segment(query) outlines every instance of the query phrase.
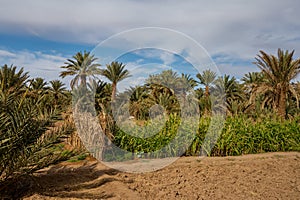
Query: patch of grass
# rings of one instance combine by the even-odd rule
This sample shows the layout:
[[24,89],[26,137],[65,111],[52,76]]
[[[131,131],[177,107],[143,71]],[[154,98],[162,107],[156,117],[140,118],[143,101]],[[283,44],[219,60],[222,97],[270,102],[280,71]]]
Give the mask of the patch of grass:
[[78,162],[84,160],[85,160],[88,155],[87,153],[83,153],[72,157],[68,160],[66,161],[71,162]]

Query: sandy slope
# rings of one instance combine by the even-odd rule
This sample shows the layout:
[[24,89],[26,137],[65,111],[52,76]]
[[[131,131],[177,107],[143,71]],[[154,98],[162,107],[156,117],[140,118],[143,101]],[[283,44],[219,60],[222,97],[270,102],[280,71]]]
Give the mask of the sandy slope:
[[75,163],[64,163],[52,167],[37,174],[35,178],[30,185],[30,189],[26,191],[25,199],[132,199],[300,199],[300,153],[273,153],[235,157],[210,158],[186,157],[181,158],[169,166],[155,172],[140,174],[124,173],[104,166],[94,161]]

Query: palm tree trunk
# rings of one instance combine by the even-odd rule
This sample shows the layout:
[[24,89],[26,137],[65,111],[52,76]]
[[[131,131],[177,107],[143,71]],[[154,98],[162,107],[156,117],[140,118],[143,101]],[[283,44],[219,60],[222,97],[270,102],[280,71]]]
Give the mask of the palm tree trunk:
[[285,118],[286,114],[286,95],[287,93],[285,88],[283,88],[285,87],[281,88],[279,99],[278,106],[278,115],[283,119]]
[[209,111],[208,104],[209,103],[206,103],[210,101],[209,96],[210,95],[209,92],[209,87],[207,84],[205,87],[205,103],[206,101],[205,105],[204,114],[205,116],[209,115]]
[[81,83],[84,87],[85,89],[86,87],[86,83],[87,85],[86,80],[86,75],[81,75]]
[[205,87],[205,96],[208,97],[209,97],[209,86],[207,84]]
[[112,83],[112,92],[111,101],[114,102],[116,97],[116,90],[117,84],[116,83]]

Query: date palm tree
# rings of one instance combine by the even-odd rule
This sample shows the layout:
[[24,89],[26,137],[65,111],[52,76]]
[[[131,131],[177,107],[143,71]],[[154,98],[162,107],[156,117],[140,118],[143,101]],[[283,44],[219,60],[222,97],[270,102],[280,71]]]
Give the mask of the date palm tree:
[[183,83],[184,87],[187,87],[187,91],[189,88],[193,88],[197,86],[197,81],[189,74],[182,73],[181,76],[181,80]]
[[101,70],[99,68],[100,64],[94,62],[98,59],[92,55],[88,52],[84,51],[84,53],[80,52],[73,56],[73,59],[67,59],[67,61],[64,66],[60,67],[67,70],[60,72],[60,77],[64,78],[67,76],[75,76],[72,80],[70,84],[71,88],[73,89],[76,84],[78,86],[80,80],[80,83],[85,89],[87,84],[86,82],[88,77],[96,77],[94,76],[100,74]]
[[109,109],[108,103],[110,102],[111,94],[111,84],[109,84],[101,80],[95,81],[97,80],[93,80],[91,84],[89,84],[89,88],[94,91],[95,95],[95,106],[97,111],[99,112],[103,112],[107,113],[107,109]]
[[187,93],[194,89],[197,85],[196,79],[195,81],[194,78],[191,77],[191,75],[182,73],[180,79],[180,87],[182,95],[183,105],[186,105]]
[[[22,67],[19,71],[15,66],[9,67],[5,64],[0,70],[0,185],[3,186],[5,181],[9,179],[16,179],[24,175],[29,175],[38,170],[62,160],[68,159],[72,154],[72,152],[64,152],[57,150],[57,144],[63,141],[66,136],[75,129],[73,126],[67,124],[60,127],[53,127],[58,120],[60,115],[58,110],[50,110],[44,109],[43,95],[36,96],[38,98],[29,98],[25,95],[28,90],[26,86],[29,77],[27,72],[24,72]],[[0,187],[0,193],[2,194],[6,187]],[[14,198],[22,198],[15,195]],[[7,197],[10,199],[13,197]]]
[[33,90],[45,90],[49,87],[47,87],[47,83],[43,78],[39,77],[36,78],[31,81],[31,85],[30,85]]
[[131,86],[124,92],[126,97],[130,100],[129,105],[129,111],[130,115],[135,117],[135,119],[146,119],[146,118],[148,115],[148,111],[152,104],[149,103],[149,92],[145,86]]
[[231,76],[225,74],[224,76],[218,78],[216,81],[214,93],[218,98],[220,94],[224,94],[224,97],[226,106],[227,112],[229,114],[235,114],[239,111],[244,111],[242,110],[246,109],[246,105],[243,105],[244,95],[244,94],[241,87],[237,81],[235,77],[229,77]]
[[200,99],[199,100],[199,104],[201,108],[204,112],[204,115],[206,115],[210,113],[212,104],[211,105],[210,91],[212,88],[212,86],[216,80],[216,78],[217,74],[209,69],[204,71],[202,73],[197,73],[196,76],[199,80],[198,83],[204,85],[205,87],[204,96]]
[[58,105],[59,99],[61,98],[65,98],[67,97],[67,93],[66,93],[67,91],[65,85],[66,84],[64,84],[59,80],[54,80],[50,81],[50,86],[48,90],[51,95],[53,96],[54,100],[54,105]]
[[205,87],[205,96],[208,97],[209,95],[209,91],[210,87],[214,82],[216,79],[216,72],[214,72],[210,70],[206,70],[201,74],[199,73],[195,76],[200,80],[199,83],[204,85]]
[[38,98],[38,97],[43,95],[46,94],[46,93],[49,88],[47,85],[48,84],[43,78],[39,77],[35,78],[30,80],[30,84],[29,87],[31,91],[30,92],[30,96],[35,97],[33,98]]
[[263,83],[264,79],[264,75],[260,72],[250,72],[246,74],[245,74],[243,78],[241,80],[243,83],[243,88],[246,94],[250,96],[253,92],[254,88],[255,88],[262,83]]
[[243,76],[241,80],[242,82],[242,88],[245,95],[245,99],[249,99],[245,102],[244,103],[249,107],[248,110],[249,112],[254,114],[256,115],[261,112],[264,107],[265,107],[262,100],[263,99],[263,95],[260,95],[259,98],[253,99],[254,95],[253,94],[258,86],[262,84],[264,81],[264,77],[263,73],[259,72],[249,72]]
[[297,94],[294,89],[291,85],[291,80],[295,78],[299,74],[300,70],[300,59],[293,60],[294,51],[291,52],[278,49],[277,56],[267,54],[261,50],[259,55],[257,55],[255,64],[261,69],[265,77],[265,81],[256,88],[256,92],[254,92],[254,95],[261,93],[262,94],[268,94],[266,93],[272,94],[274,103],[274,108],[282,119],[286,117],[287,96],[289,91],[296,96]]
[[28,80],[29,77],[28,72],[24,73],[24,69],[22,68],[18,71],[17,72],[17,67],[12,65],[10,67],[6,64],[0,68],[0,89],[3,93],[7,95],[13,93],[21,93],[25,91],[26,89],[26,84]]
[[128,70],[126,69],[124,64],[119,62],[113,62],[111,63],[106,65],[106,69],[102,70],[101,75],[105,76],[108,79],[112,82],[112,92],[111,99],[113,103],[116,97],[117,88],[117,84],[121,81],[131,76]]
[[168,88],[174,91],[179,90],[180,88],[180,78],[178,74],[174,71],[170,69],[171,70],[165,70],[158,74],[150,75],[148,79],[146,81],[147,84],[154,84],[163,86]]

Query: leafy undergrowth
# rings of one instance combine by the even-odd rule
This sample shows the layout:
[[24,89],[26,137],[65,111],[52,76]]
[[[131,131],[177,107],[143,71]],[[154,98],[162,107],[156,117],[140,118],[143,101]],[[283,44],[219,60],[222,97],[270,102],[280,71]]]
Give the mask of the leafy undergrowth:
[[[220,115],[212,119],[203,117],[197,121],[194,119],[189,119],[182,122],[175,116],[170,116],[163,127],[155,134],[156,127],[160,127],[154,123],[143,129],[137,129],[131,128],[132,135],[127,133],[123,129],[119,129],[115,136],[115,145],[126,151],[116,151],[106,152],[105,156],[106,161],[117,160],[127,160],[132,159],[134,155],[138,157],[153,158],[179,156],[183,155],[188,156],[206,155],[213,156],[232,156],[270,152],[295,151],[300,151],[300,126],[298,117],[292,120],[281,120],[273,118],[266,118],[256,120],[242,116],[229,117],[224,120]],[[150,134],[151,131],[155,133],[149,137],[143,137]],[[176,136],[178,138],[173,140]]]

